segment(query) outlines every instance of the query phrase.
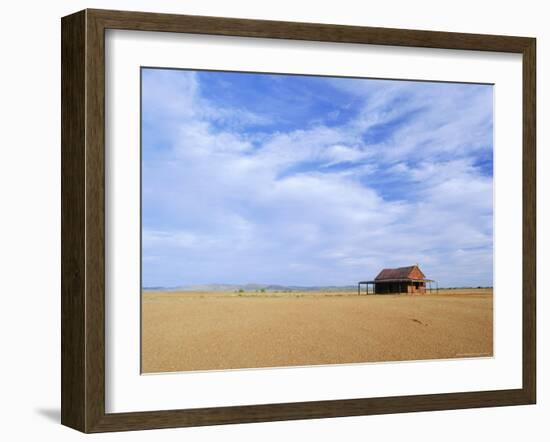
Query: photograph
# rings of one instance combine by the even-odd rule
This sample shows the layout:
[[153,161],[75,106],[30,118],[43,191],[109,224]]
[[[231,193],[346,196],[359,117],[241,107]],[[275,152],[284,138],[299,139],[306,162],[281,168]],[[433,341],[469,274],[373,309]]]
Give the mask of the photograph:
[[177,372],[493,357],[493,84],[344,77],[275,73],[214,71],[141,66],[141,374]]

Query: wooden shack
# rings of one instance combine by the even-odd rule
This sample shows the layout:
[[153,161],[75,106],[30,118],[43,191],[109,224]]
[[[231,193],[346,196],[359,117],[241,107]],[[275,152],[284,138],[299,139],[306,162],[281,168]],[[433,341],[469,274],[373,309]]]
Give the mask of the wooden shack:
[[410,294],[425,294],[427,289],[432,290],[432,285],[435,281],[427,278],[417,265],[411,265],[413,266],[394,268],[388,268],[381,270],[374,280],[370,281],[360,281],[358,284],[358,294],[361,294],[361,285],[366,285],[366,294],[369,294],[369,285],[373,286],[372,292],[375,294],[405,293]]

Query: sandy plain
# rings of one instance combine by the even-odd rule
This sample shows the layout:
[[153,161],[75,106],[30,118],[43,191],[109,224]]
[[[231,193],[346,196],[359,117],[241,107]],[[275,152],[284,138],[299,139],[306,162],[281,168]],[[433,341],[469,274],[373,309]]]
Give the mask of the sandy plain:
[[297,366],[472,357],[487,357],[493,355],[493,298],[492,289],[441,290],[438,294],[414,295],[358,295],[352,291],[332,292],[246,293],[222,292],[172,292],[151,291],[142,293],[142,373],[182,371]]

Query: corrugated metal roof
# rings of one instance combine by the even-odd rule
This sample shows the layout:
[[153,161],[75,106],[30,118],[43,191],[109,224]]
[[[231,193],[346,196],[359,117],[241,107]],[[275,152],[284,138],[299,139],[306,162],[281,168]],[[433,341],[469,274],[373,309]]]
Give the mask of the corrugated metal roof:
[[[376,276],[375,281],[387,280],[406,279],[425,279],[425,276],[418,266],[414,265],[412,266],[396,268],[391,269],[391,268],[384,269]],[[415,275],[412,273],[418,273]],[[414,271],[417,270],[417,272]]]

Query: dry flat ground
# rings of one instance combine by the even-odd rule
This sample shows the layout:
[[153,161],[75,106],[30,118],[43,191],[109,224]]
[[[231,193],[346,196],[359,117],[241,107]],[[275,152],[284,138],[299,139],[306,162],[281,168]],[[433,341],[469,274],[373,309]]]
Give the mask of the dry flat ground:
[[358,295],[351,292],[255,293],[185,292],[144,292],[142,302],[142,370],[146,373],[177,371],[290,366],[467,357],[491,356],[493,351],[493,312],[492,289],[441,291],[437,294],[417,295]]

